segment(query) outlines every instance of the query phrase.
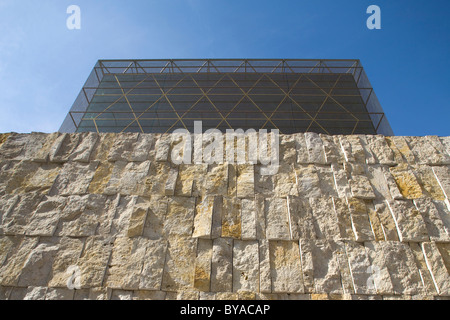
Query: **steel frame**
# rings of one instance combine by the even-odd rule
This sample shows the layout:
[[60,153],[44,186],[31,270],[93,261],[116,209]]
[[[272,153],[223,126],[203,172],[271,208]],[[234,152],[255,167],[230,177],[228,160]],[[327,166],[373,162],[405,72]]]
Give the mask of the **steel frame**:
[[[184,120],[219,120],[216,129],[225,124],[228,128],[233,128],[229,121],[229,116],[240,112],[238,107],[245,99],[251,103],[266,120],[261,128],[271,127],[279,129],[283,133],[278,122],[283,119],[274,120],[274,116],[286,113],[278,110],[283,103],[288,102],[296,106],[297,110],[289,114],[306,116],[310,122],[306,129],[307,132],[315,126],[323,133],[330,134],[331,125],[324,126],[323,122],[334,121],[342,122],[355,121],[351,134],[357,133],[359,123],[371,122],[376,134],[380,127],[392,131],[382,110],[370,110],[371,99],[376,98],[371,87],[360,83],[361,76],[368,81],[362,66],[359,60],[339,59],[334,60],[326,59],[313,60],[308,59],[170,59],[168,60],[99,60],[96,65],[77,99],[78,105],[74,105],[69,113],[70,119],[64,123],[73,129],[67,130],[62,127],[60,131],[78,131],[81,120],[92,121],[97,132],[103,132],[97,122],[111,120],[130,121],[127,125],[122,127],[122,132],[128,131],[131,127],[137,125],[140,132],[146,132],[140,122],[146,120],[174,120],[173,124],[167,127],[165,133],[179,126],[189,129]],[[118,97],[102,111],[89,111],[88,107],[99,88],[100,83],[106,75],[113,76],[118,86],[108,88],[115,90],[119,88],[121,93],[101,94],[104,96]],[[211,93],[224,78],[231,86],[221,86],[221,89],[238,88],[242,95],[229,111],[222,112],[212,99],[215,95],[236,97],[237,93]],[[343,74],[352,74],[360,95],[348,94],[335,94],[336,88]],[[336,97],[361,97],[366,112],[358,112],[350,111],[347,106],[337,100]],[[166,101],[169,105],[175,117],[148,117],[148,113],[156,104]],[[278,96],[282,98],[273,110],[263,111],[255,100],[255,96]],[[322,97],[324,98],[317,111],[308,111],[295,98],[300,96]],[[185,111],[177,110],[170,99],[176,96],[195,96],[199,97]],[[129,97],[140,96],[157,97],[144,111],[135,109]],[[205,99],[214,109],[215,117],[206,118],[203,111],[196,119],[193,108]],[[274,78],[274,74],[284,75],[295,74],[300,75],[288,90],[283,89]],[[157,74],[182,74],[175,84],[167,89],[158,82]],[[317,74],[337,74],[337,78],[331,87],[322,86],[311,78]],[[322,94],[291,93],[300,80],[309,82],[313,88],[317,89]],[[194,74],[219,74],[220,78],[211,86],[200,85]],[[258,74],[258,79],[250,86],[239,85],[234,77],[235,74]],[[262,81],[270,84],[280,92],[255,94],[250,92]],[[186,78],[194,84],[190,87],[185,86],[181,89],[198,88],[201,93],[172,93]],[[133,86],[129,87],[118,79],[123,76],[143,75],[144,77]],[[341,112],[330,112],[321,110],[328,101],[340,107]],[[113,107],[123,99],[124,99],[130,111],[111,111]],[[323,118],[322,115],[347,115],[354,120],[341,120]],[[156,89],[161,93],[132,93],[134,89]],[[139,87],[144,81],[152,80],[157,85],[150,87]],[[130,114],[131,117],[116,119],[115,114]],[[368,115],[370,120],[362,119],[356,115]],[[104,118],[105,114],[111,114],[114,118]],[[248,118],[233,118],[233,120],[248,120]],[[303,118],[293,118],[288,120],[306,120]],[[87,116],[92,113],[97,114],[93,117]],[[364,99],[363,91],[368,93]],[[103,86],[103,90],[109,89]]]

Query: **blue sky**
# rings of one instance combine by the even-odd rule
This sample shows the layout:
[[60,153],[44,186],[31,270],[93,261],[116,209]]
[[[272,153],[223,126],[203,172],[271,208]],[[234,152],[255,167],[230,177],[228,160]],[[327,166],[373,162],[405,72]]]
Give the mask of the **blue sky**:
[[[214,58],[295,58],[360,59],[396,135],[450,135],[450,0],[313,0],[277,1],[255,0],[121,0],[0,0],[0,132],[52,132],[57,131],[97,60],[101,59]],[[370,30],[366,27],[367,7],[374,4],[381,8],[382,30]],[[81,30],[70,30],[66,28],[67,7],[73,4],[81,8]]]

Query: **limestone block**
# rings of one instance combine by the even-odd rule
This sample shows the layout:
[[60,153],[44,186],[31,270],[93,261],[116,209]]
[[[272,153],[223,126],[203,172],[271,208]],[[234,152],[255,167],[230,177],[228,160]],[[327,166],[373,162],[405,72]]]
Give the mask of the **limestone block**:
[[339,267],[341,278],[342,287],[344,295],[349,295],[355,292],[354,285],[349,264],[349,260],[346,253],[345,244],[347,242],[339,241],[330,241],[330,245],[336,257]]
[[133,300],[165,300],[166,296],[166,292],[162,291],[134,291]]
[[[68,157],[68,160],[73,161],[85,162],[89,162],[91,154],[95,147],[99,139],[98,134],[90,132],[88,133],[80,133],[80,141],[76,148],[71,153]],[[65,157],[62,158],[65,159]]]
[[443,222],[441,218],[438,210],[433,201],[429,198],[424,198],[422,199],[415,199],[414,204],[421,214],[426,226],[430,240],[440,242],[450,242],[450,237],[446,230]]
[[175,193],[175,188],[178,176],[178,169],[176,168],[172,168],[169,172],[167,178],[165,186],[165,190],[164,194],[167,196],[173,196]]
[[138,185],[142,184],[149,173],[150,167],[150,161],[146,161],[141,163],[132,162],[116,161],[110,180],[105,188],[104,193],[109,195],[118,194],[129,195],[137,193]]
[[309,202],[312,209],[313,217],[313,222],[315,230],[315,233],[318,239],[339,239],[340,235],[340,230],[339,230],[337,217],[333,207],[333,203],[331,198],[325,197],[318,198],[309,198]]
[[415,156],[416,162],[421,164],[436,165],[446,165],[450,164],[450,156],[444,152],[444,148],[439,140],[437,136],[426,136],[424,137],[404,137],[410,147],[412,152]]
[[397,185],[404,198],[409,199],[414,199],[419,198],[423,196],[422,189],[416,177],[409,167],[405,164],[401,164],[396,167],[391,167],[390,170],[391,173],[394,178]]
[[445,196],[440,186],[432,169],[433,168],[429,166],[422,165],[411,168],[413,172],[416,177],[418,182],[422,187],[423,194],[427,197],[430,197],[436,200],[445,200]]
[[[352,221],[349,209],[347,204],[345,200],[340,198],[332,198],[333,202],[334,210],[336,214],[337,219],[337,223],[339,230],[339,240],[355,240],[355,237],[352,226]],[[312,239],[315,237],[310,237],[308,238]]]
[[199,295],[199,300],[215,300],[215,293],[211,292],[200,292]]
[[421,245],[422,244],[410,242],[409,245],[413,254],[415,262],[419,272],[424,288],[425,293],[432,295],[437,295],[436,287],[432,277],[431,270],[428,268]]
[[61,169],[61,166],[56,164],[40,164],[35,162],[23,161],[15,166],[5,189],[6,193],[16,194],[36,191],[41,193],[46,194],[52,186]]
[[119,161],[129,161],[134,151],[134,147],[138,139],[139,135],[138,133],[121,133],[116,136],[114,142],[109,152],[107,160],[112,162]]
[[309,159],[308,148],[306,143],[305,136],[303,133],[295,133],[297,134],[293,134],[295,142],[296,151],[297,155],[297,163],[302,164],[307,164],[309,163]]
[[350,178],[349,183],[352,195],[354,198],[365,199],[375,199],[376,197],[369,180],[366,176],[362,175],[352,175],[351,180]]
[[74,299],[74,295],[75,291],[65,288],[48,288],[48,289],[45,295],[45,300],[56,300],[60,301],[69,300],[69,301]]
[[165,187],[169,171],[172,169],[171,165],[167,162],[152,162],[147,176],[143,179],[141,183],[137,185],[135,193],[142,196],[161,195],[165,195]]
[[213,248],[211,264],[211,292],[231,292],[233,283],[232,284],[233,246],[233,239],[225,238],[218,238],[213,240]]
[[169,245],[167,250],[163,275],[161,289],[165,291],[176,291],[189,289],[193,289],[194,280],[195,262],[197,243],[197,239],[193,239],[181,237],[173,237],[169,239]]
[[[285,197],[289,195],[297,195],[298,193],[297,181],[294,166],[291,164],[281,163],[277,172],[273,177],[274,189],[271,193],[278,197]],[[238,185],[239,187],[239,180]]]
[[330,164],[333,163],[343,163],[345,160],[345,158],[339,143],[339,139],[335,136],[332,136],[323,134],[319,134],[320,137],[323,143],[326,161],[326,162]]
[[371,263],[365,249],[364,244],[355,242],[346,242],[345,245],[346,252],[351,270],[354,288],[354,293],[359,294],[376,294],[376,288],[372,278],[374,278],[373,274],[375,267]]
[[418,269],[415,263],[413,254],[408,244],[395,241],[381,241],[379,243],[382,249],[387,269],[388,269],[391,279],[394,293],[398,295],[411,295],[423,293],[423,286]]
[[257,241],[259,241],[259,274],[260,272],[259,286],[260,292],[265,293],[269,293],[272,291],[271,270],[270,259],[269,240],[261,239]]
[[[348,135],[346,136],[341,136],[340,138],[346,158],[348,162],[354,162],[363,164],[368,163],[366,155],[368,152],[364,149],[359,136],[355,135]],[[353,157],[354,161],[350,161]]]
[[53,261],[58,251],[58,246],[50,244],[44,243],[40,243],[30,252],[22,267],[18,283],[18,286],[26,287],[27,286],[47,286],[52,269]]
[[215,165],[210,165],[208,169],[204,183],[204,192],[209,195],[220,195],[224,196],[227,195],[228,185],[228,177],[229,175],[228,170],[230,166],[227,164],[217,164]]
[[203,239],[199,239],[197,246],[197,253],[195,261],[194,284],[194,288],[200,291],[206,292],[210,292],[211,282],[211,263],[213,247],[213,243],[212,240]]
[[[352,151],[352,146],[346,136],[340,135],[339,136],[339,141],[341,149],[344,155],[346,163],[347,162],[356,162],[356,159]],[[361,149],[360,151],[359,149],[360,153],[359,155],[361,155]],[[365,163],[364,161],[360,163]]]
[[6,262],[3,263],[0,268],[0,285],[5,286],[18,286],[19,277],[21,273],[23,267],[26,262],[29,255],[38,242],[38,238],[27,238],[19,237],[17,238],[9,238],[12,242],[8,251],[7,258]]
[[90,288],[89,296],[89,300],[110,300],[112,295],[112,289],[110,288],[99,287],[95,288]]
[[280,162],[292,164],[294,164],[297,160],[296,140],[294,135],[281,135],[280,138]]
[[127,236],[131,238],[133,237],[142,236],[144,229],[148,212],[148,208],[137,206],[135,206],[130,217]]
[[352,228],[355,235],[355,240],[358,242],[370,241],[375,239],[371,224],[369,219],[367,207],[365,201],[360,199],[354,198],[347,199],[351,220],[352,224]]
[[[255,195],[259,195],[264,197],[269,198],[273,196],[275,191],[275,180],[276,175],[263,175],[261,172],[263,167],[260,165],[256,165],[254,166],[255,172],[255,182],[254,187],[255,191]],[[283,171],[280,173],[283,174]],[[286,166],[283,167],[286,168]],[[288,190],[290,190],[289,187]]]
[[32,216],[32,214],[40,202],[43,197],[40,193],[27,193],[20,196],[15,202],[13,206],[11,206],[9,210],[3,214],[2,225],[2,233],[6,235],[24,235],[28,227],[28,224]]
[[339,262],[335,253],[330,244],[327,240],[310,240],[300,239],[301,251],[302,267],[306,292],[310,292],[308,288],[311,286],[311,277],[312,275],[314,286],[313,293],[321,293],[342,294],[343,292],[340,277]]
[[237,186],[236,194],[237,192],[237,197],[242,198],[250,198],[254,197],[254,165],[237,165]]
[[333,174],[336,190],[337,193],[339,198],[345,198],[351,196],[351,192],[347,174],[345,170],[344,169],[343,165],[335,163],[331,163],[331,167]]
[[332,169],[328,166],[322,166],[316,165],[315,167],[317,174],[319,178],[319,183],[322,195],[327,196],[334,197],[338,196],[338,194],[336,190],[335,182]]
[[372,165],[366,167],[366,174],[371,186],[374,193],[375,198],[392,200],[392,198],[388,184],[385,175],[381,166],[379,165]]
[[222,221],[222,232],[221,237],[228,237],[238,239],[242,238],[241,237],[241,200],[236,198],[223,197]]
[[155,160],[158,161],[167,161],[169,160],[169,156],[171,140],[171,136],[168,134],[162,134],[158,139],[155,146],[156,153],[155,156]]
[[298,242],[292,241],[269,241],[270,263],[272,286],[272,292],[277,293],[304,293],[303,278],[301,264],[300,251]]
[[195,211],[195,198],[177,197],[170,197],[168,200],[168,204],[167,213],[163,228],[163,234],[169,237],[174,236],[178,236],[191,237],[193,230],[194,219]]
[[383,172],[391,195],[393,199],[397,200],[401,199],[405,199],[404,198],[397,185],[396,181],[387,167],[382,166],[381,169]]
[[386,240],[385,233],[383,229],[383,226],[379,217],[373,201],[365,201],[368,215],[371,227],[376,241],[382,241]]
[[[445,136],[447,137],[439,137],[439,139],[441,143],[443,148],[443,152],[449,155],[450,155],[450,136]],[[0,140],[1,142],[1,137]]]
[[383,165],[392,166],[396,164],[394,151],[390,148],[384,136],[380,135],[367,135],[366,138],[369,144],[370,149],[375,157],[377,162]]
[[[412,152],[408,143],[404,136],[393,136],[391,137],[386,137],[386,139],[390,145],[391,149],[395,152],[397,151],[404,162],[407,162],[411,164],[415,163],[416,161],[414,153]],[[399,160],[401,159],[396,159],[396,163],[403,162]]]
[[211,231],[211,238],[214,239],[221,237],[222,233],[222,213],[224,208],[223,203],[223,197],[221,196],[214,196],[214,201],[212,214]]
[[326,161],[325,154],[322,141],[319,135],[319,134],[311,132],[307,132],[303,135],[305,135],[305,139],[308,153],[309,157],[309,163],[320,164],[326,164]]
[[238,166],[229,164],[228,167],[228,182],[227,195],[230,197],[237,197],[237,167]]
[[28,290],[27,288],[24,298],[14,297],[21,300],[45,300],[48,289],[47,287],[28,287]]
[[193,232],[192,237],[197,238],[211,238],[212,224],[214,207],[215,197],[213,196],[207,196],[198,201],[196,208],[196,212],[194,220],[194,228]]
[[365,157],[365,162],[368,164],[374,164],[378,163],[376,158],[370,147],[369,142],[366,135],[364,135],[360,134],[359,136],[358,134],[360,144],[364,151]]
[[117,135],[116,133],[99,133],[98,136],[98,142],[96,146],[94,148],[91,153],[91,161],[97,160],[98,161],[102,162],[106,162],[108,158],[110,150],[111,150],[114,143],[116,139]]
[[450,274],[450,244],[446,243],[436,243],[436,245],[443,260],[448,273]]
[[[143,259],[143,264],[141,273],[140,277],[139,288],[143,290],[160,290],[161,288],[164,267],[167,251],[168,244],[167,241],[161,239],[159,240],[152,240],[143,238],[139,238],[145,243],[146,250]],[[161,297],[161,291],[155,298]]]
[[233,269],[232,273],[233,277],[233,292],[255,292],[259,291],[259,281],[260,277],[259,272],[259,250],[258,241],[249,241],[235,240],[233,247]]
[[5,160],[16,159],[21,160],[23,157],[24,150],[31,136],[28,134],[11,133],[7,135],[6,140],[3,136],[3,142],[0,146],[0,159]]
[[263,239],[267,236],[266,235],[265,206],[265,198],[259,194],[255,195],[255,199],[256,221],[256,233],[257,239]]
[[450,211],[447,207],[446,203],[442,201],[433,200],[433,202],[438,212],[442,222],[443,226],[444,229],[447,235],[450,235]]
[[157,137],[155,134],[146,134],[140,133],[134,147],[134,150],[130,154],[129,161],[137,162],[141,162],[154,159],[156,152],[155,148]]
[[113,289],[111,293],[110,301],[111,300],[125,300],[125,301],[129,300],[133,300],[133,291],[123,290],[115,290]]
[[89,186],[88,191],[89,193],[100,194],[104,193],[104,191],[111,177],[113,170],[114,166],[114,162],[100,162],[96,170],[93,178]]
[[371,264],[371,268],[369,270],[372,274],[369,280],[371,280],[369,283],[373,285],[379,295],[393,294],[394,292],[392,281],[387,268],[384,257],[382,249],[379,242],[365,242],[364,245]]
[[24,147],[22,152],[16,159],[33,161],[38,162],[46,162],[48,159],[49,153],[51,146],[55,140],[60,134],[56,133],[48,134],[36,132],[32,132],[29,137],[28,141]]
[[4,133],[0,134],[0,148],[1,146],[7,139],[10,135],[10,133]]
[[433,166],[432,169],[443,192],[447,200],[450,199],[450,167],[448,166]]
[[266,225],[266,238],[270,240],[290,240],[290,236],[289,219],[287,207],[287,200],[282,198],[273,198],[271,199],[266,199],[264,204],[264,208]]
[[107,222],[104,220],[112,220],[113,216],[110,215],[108,209],[112,206],[111,202],[112,200],[100,195],[90,195],[78,196],[71,196],[67,198],[67,205],[61,210],[59,224],[54,235],[61,236],[82,237],[86,237],[95,235],[100,223]]
[[437,290],[440,295],[444,295],[446,296],[450,295],[450,274],[449,274],[444,261],[439,252],[438,248],[434,242],[422,242],[422,247],[424,255],[428,268],[432,274],[432,277],[435,284]]
[[322,193],[321,189],[319,176],[315,167],[312,165],[305,166],[299,165],[296,169],[297,180],[298,190],[298,195],[304,197],[319,197]]
[[386,241],[399,241],[396,225],[392,215],[386,202],[381,200],[374,200],[373,204],[381,225],[383,231],[384,237]]
[[81,279],[80,283],[82,288],[96,287],[100,287],[103,285],[104,277],[106,273],[108,261],[109,261],[112,248],[112,243],[101,237],[95,236],[86,238],[85,246],[82,253],[76,264],[80,269],[81,275]]
[[64,208],[66,204],[66,197],[53,196],[55,197],[44,197],[35,210],[31,217],[30,222],[27,227],[25,233],[30,236],[53,236],[55,232],[61,217],[61,213]]
[[428,233],[425,223],[419,211],[415,207],[411,200],[395,200],[393,201],[386,201],[393,217],[396,225],[399,236],[400,242],[420,242],[429,240]]
[[315,239],[316,236],[313,219],[312,210],[307,200],[300,197],[294,196],[288,196],[287,203],[289,218],[290,233],[291,239],[296,240],[304,238],[305,239]]
[[64,133],[57,138],[54,142],[49,152],[49,161],[52,162],[60,163],[69,161],[71,156],[75,153],[78,146],[83,138],[83,135],[86,135],[88,133],[78,134],[72,134]]
[[[5,195],[0,197],[0,202],[3,206],[0,206],[0,223],[1,221],[0,228],[0,235],[3,234],[3,229],[2,225],[4,220],[3,221],[3,216],[7,216],[10,211],[16,206],[20,199],[21,198],[17,195]],[[1,258],[0,261],[1,263]]]
[[242,240],[252,240],[257,239],[256,218],[256,212],[255,203],[254,199],[242,199],[241,204],[241,236]]
[[[67,288],[67,285],[71,279],[75,283],[77,274],[72,271],[76,271],[75,267],[77,266],[78,260],[82,253],[84,245],[84,240],[76,238],[62,237],[57,244],[59,248],[53,260],[52,268],[51,273],[51,278],[48,283],[48,287],[54,287]],[[83,278],[83,273],[79,275]]]
[[146,249],[149,240],[144,238],[137,238],[119,237],[115,239],[112,251],[111,261],[109,263],[105,285],[114,289],[135,290],[139,289],[139,286],[141,278],[141,271],[143,267]]
[[[174,194],[178,196],[182,196],[191,197],[193,192],[193,188],[194,180],[198,180],[197,176],[199,173],[198,167],[201,166],[193,165],[183,165],[183,164],[179,166],[177,174],[178,176],[178,180],[176,180],[176,184]],[[169,173],[168,182],[173,169]]]
[[88,191],[89,185],[93,178],[99,162],[92,161],[94,162],[87,163],[69,162],[65,163],[49,192],[49,196],[58,195],[62,196],[75,195],[79,195],[86,194]]

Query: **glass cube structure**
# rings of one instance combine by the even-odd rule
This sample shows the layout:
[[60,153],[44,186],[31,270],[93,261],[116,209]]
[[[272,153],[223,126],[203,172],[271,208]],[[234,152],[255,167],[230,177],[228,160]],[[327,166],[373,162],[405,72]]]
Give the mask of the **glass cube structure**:
[[359,60],[267,59],[188,59],[182,60],[98,60],[61,127],[59,132],[122,132],[169,133],[181,127],[193,133],[195,121],[202,121],[203,130],[217,128],[223,132],[227,129],[277,129],[283,134],[303,132],[314,132],[328,134],[375,134],[394,135],[390,125]]

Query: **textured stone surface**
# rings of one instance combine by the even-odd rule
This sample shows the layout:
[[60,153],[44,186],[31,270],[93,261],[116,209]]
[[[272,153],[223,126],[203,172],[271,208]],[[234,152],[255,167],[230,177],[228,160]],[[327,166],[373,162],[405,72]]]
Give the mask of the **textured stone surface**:
[[[132,300],[253,300],[257,299],[310,300],[417,300],[450,298],[450,202],[449,137],[424,137],[340,136],[308,133],[280,136],[280,164],[274,175],[267,175],[261,163],[174,163],[172,159],[182,148],[181,140],[168,134],[99,134],[89,133],[75,134],[0,134],[0,299],[61,300]],[[204,140],[202,145],[209,147],[210,141]]]

